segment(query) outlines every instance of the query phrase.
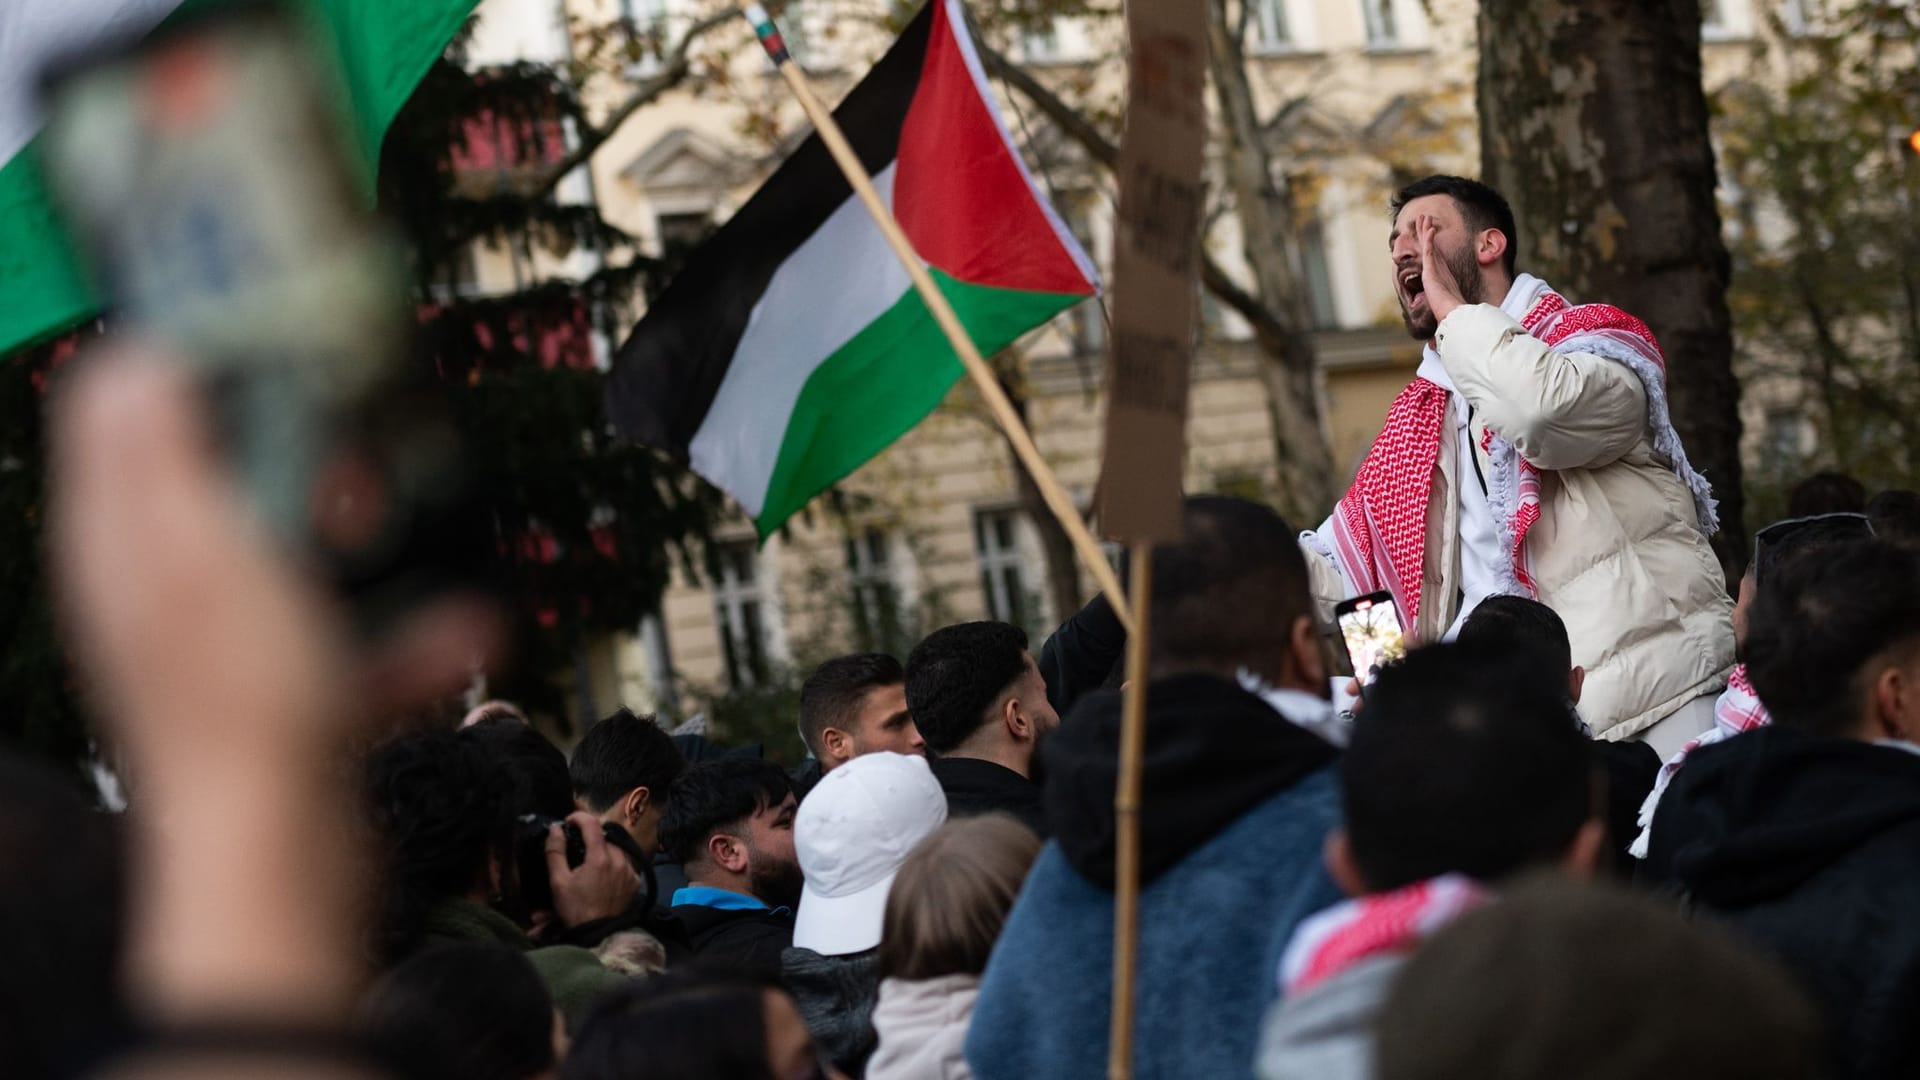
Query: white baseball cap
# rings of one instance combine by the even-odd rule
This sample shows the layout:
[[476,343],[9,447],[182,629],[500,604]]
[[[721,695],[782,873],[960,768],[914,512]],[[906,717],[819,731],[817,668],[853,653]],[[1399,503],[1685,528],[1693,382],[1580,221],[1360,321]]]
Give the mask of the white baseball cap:
[[887,896],[898,869],[915,846],[947,819],[946,797],[923,756],[878,752],[858,756],[825,774],[801,804],[795,819],[795,849],[806,879],[795,922],[793,945],[827,955],[843,955],[872,949],[880,943]]

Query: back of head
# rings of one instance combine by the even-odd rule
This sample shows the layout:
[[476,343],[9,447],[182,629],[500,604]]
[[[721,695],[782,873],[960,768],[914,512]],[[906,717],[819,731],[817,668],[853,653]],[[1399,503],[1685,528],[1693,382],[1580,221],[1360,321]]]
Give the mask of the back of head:
[[1515,670],[1504,655],[1461,644],[1442,644],[1412,651],[1404,661],[1383,670],[1353,726],[1351,742],[1340,764],[1347,834],[1353,860],[1369,892],[1387,891],[1446,873],[1457,873],[1490,882],[1565,855],[1585,823],[1597,815],[1598,784],[1590,744],[1569,719],[1563,681]]
[[1827,736],[1850,737],[1859,735],[1866,706],[1865,680],[1890,651],[1920,646],[1920,555],[1875,541],[1859,541],[1791,559],[1760,583],[1748,622],[1745,654],[1749,678],[1776,723]]
[[670,786],[666,811],[660,827],[661,851],[685,867],[702,859],[705,842],[717,829],[744,833],[746,821],[769,806],[778,806],[794,790],[788,772],[773,762],[751,757],[722,757],[691,766]]
[[596,812],[604,812],[634,788],[645,787],[659,799],[685,768],[685,759],[668,734],[649,716],[643,718],[623,708],[595,724],[584,735],[571,756],[570,771],[574,794]]
[[610,992],[591,1010],[573,1041],[562,1075],[565,1080],[769,1080],[765,1003],[770,988],[736,973],[724,974],[674,970]]
[[1848,544],[1876,538],[1876,530],[1870,518],[1858,512],[1833,512],[1772,522],[1756,532],[1752,572],[1756,583],[1764,582],[1789,562]]
[[1184,500],[1182,541],[1153,548],[1151,669],[1157,677],[1192,670],[1231,674],[1243,667],[1276,679],[1297,619],[1313,615],[1306,568],[1295,530],[1270,507],[1244,499],[1224,496],[1196,496]]
[[513,801],[516,815],[533,814],[548,818],[563,818],[573,810],[572,784],[566,757],[549,739],[522,721],[497,717],[478,721],[461,729],[460,737],[481,747],[494,755],[506,770],[514,786]]
[[1487,597],[1473,611],[1462,625],[1455,640],[1461,644],[1508,656],[1516,668],[1531,665],[1547,671],[1568,672],[1573,667],[1570,640],[1563,620],[1551,607],[1531,598],[1507,595]]
[[1490,229],[1498,229],[1507,238],[1503,266],[1509,277],[1514,274],[1518,247],[1516,219],[1508,201],[1495,188],[1476,180],[1452,175],[1436,174],[1417,180],[1396,192],[1390,202],[1390,211],[1395,220],[1406,204],[1416,199],[1433,195],[1447,195],[1453,199],[1469,229],[1477,233]]
[[1863,485],[1851,476],[1835,471],[1823,471],[1811,475],[1799,482],[1789,493],[1787,513],[1789,517],[1803,517],[1832,513],[1860,513],[1865,511],[1867,498]]
[[389,959],[397,959],[416,946],[428,909],[441,900],[466,896],[484,879],[490,854],[503,866],[513,865],[515,787],[510,773],[488,748],[447,731],[405,735],[373,749],[365,765],[367,811],[381,849],[386,893],[379,950]]
[[1920,549],[1920,492],[1896,489],[1883,491],[1877,494],[1868,502],[1866,510],[1877,538],[1894,545],[1910,549]]
[[822,732],[830,726],[849,731],[867,695],[873,689],[899,685],[906,681],[905,671],[899,661],[884,653],[862,653],[832,658],[820,664],[804,683],[800,691],[799,708],[801,735],[811,753],[820,757]]
[[953,974],[982,974],[1007,915],[1042,845],[1038,837],[1027,827],[1009,816],[990,814],[949,822],[922,841],[902,864],[887,899],[878,967],[881,977],[920,980]]
[[359,1028],[383,1059],[414,1080],[530,1080],[555,1066],[554,1005],[544,982],[525,955],[500,945],[452,943],[426,948],[386,973],[370,990],[360,1009]]
[[0,927],[0,1051],[0,1072],[23,1077],[65,1074],[112,1035],[119,1011],[117,970],[121,957],[124,880],[122,837],[115,819],[94,809],[69,778],[35,762],[0,755]]
[[907,704],[930,754],[944,754],[956,749],[984,725],[992,707],[1026,671],[1027,634],[1019,628],[1003,622],[984,621],[950,625],[927,636],[912,651],[904,668]]
[[1769,962],[1643,898],[1559,881],[1530,883],[1448,925],[1418,951],[1399,975],[1378,1017],[1376,1063],[1379,1080],[1535,1080],[1637,1080],[1644,1077],[1714,1076],[1793,1080],[1819,1075],[1816,1014],[1784,975]]

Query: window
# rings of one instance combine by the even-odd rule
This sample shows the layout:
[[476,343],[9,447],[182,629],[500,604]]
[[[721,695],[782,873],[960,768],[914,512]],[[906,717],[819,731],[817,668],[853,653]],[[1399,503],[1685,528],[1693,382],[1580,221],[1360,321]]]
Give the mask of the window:
[[1023,31],[1021,39],[1024,58],[1029,61],[1046,61],[1058,59],[1060,55],[1060,45],[1058,29],[1053,19],[1048,18],[1042,25]]
[[619,0],[620,17],[633,26],[634,30],[639,33],[646,33],[659,27],[666,17],[666,0]]
[[706,212],[659,213],[656,220],[656,227],[660,252],[663,256],[690,251],[704,239],[709,229],[710,215]]
[[1709,40],[1721,39],[1728,36],[1728,30],[1723,9],[1725,0],[1701,0],[1702,22],[1702,38]]
[[[1075,304],[1067,313],[1069,331],[1075,353],[1097,355],[1105,350],[1107,326],[1103,298],[1093,297]],[[1093,217],[1095,194],[1089,191],[1074,194],[1060,199],[1068,208],[1063,215],[1071,233],[1091,258],[1099,249],[1095,241]]]
[[976,548],[981,578],[981,584],[989,618],[1026,628],[1037,611],[1037,599],[1030,594],[1025,577],[1025,560],[1019,545],[1020,522],[1018,510],[982,511],[976,517]]
[[766,613],[766,599],[762,591],[758,569],[758,552],[754,541],[744,540],[718,545],[716,552],[718,575],[714,582],[713,595],[729,686],[737,690],[764,684],[769,679],[771,650]]
[[858,643],[864,651],[895,651],[903,642],[900,591],[893,572],[890,536],[879,528],[869,528],[846,538],[844,546],[852,600],[852,611]]
[[1817,14],[1817,4],[1809,0],[1784,0],[1781,6],[1781,20],[1788,33],[1797,36],[1813,33],[1815,18]]
[[1255,47],[1255,51],[1281,51],[1293,45],[1286,9],[1286,0],[1247,0],[1253,7],[1251,18]]
[[1366,32],[1366,39],[1368,47],[1390,47],[1399,43],[1392,0],[1361,0]]
[[1298,254],[1300,283],[1306,292],[1310,317],[1314,329],[1326,329],[1338,326],[1338,313],[1329,270],[1324,227],[1318,219],[1309,219],[1300,228]]

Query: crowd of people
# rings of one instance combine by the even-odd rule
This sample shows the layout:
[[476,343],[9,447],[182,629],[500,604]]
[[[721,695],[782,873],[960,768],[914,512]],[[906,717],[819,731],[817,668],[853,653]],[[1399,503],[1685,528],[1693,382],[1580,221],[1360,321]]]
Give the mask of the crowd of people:
[[[1737,1076],[1848,1079],[1920,1075],[1920,937],[1901,913],[1920,877],[1920,496],[1821,474],[1795,489],[1789,518],[1758,530],[1751,567],[1731,595],[1705,541],[1714,509],[1673,435],[1639,334],[1616,314],[1572,307],[1513,267],[1505,203],[1471,181],[1432,177],[1395,200],[1396,287],[1429,358],[1333,519],[1304,534],[1261,503],[1214,495],[1185,500],[1182,539],[1153,548],[1145,684],[1132,1067],[1138,1077],[1364,1078]],[[505,703],[443,725],[417,720],[498,645],[485,608],[454,598],[423,608],[370,654],[329,601],[257,534],[206,444],[188,385],[137,351],[98,358],[64,392],[56,417],[55,579],[102,727],[127,765],[131,811],[108,816],[35,764],[0,758],[1,1057],[6,1075],[803,1080],[1104,1077],[1112,1003],[1125,628],[1100,596],[1039,643],[1004,622],[968,622],[932,630],[905,658],[860,654],[821,663],[801,691],[799,768],[619,709],[563,749]],[[1340,669],[1331,604],[1377,590],[1393,596],[1416,646],[1364,686]]]

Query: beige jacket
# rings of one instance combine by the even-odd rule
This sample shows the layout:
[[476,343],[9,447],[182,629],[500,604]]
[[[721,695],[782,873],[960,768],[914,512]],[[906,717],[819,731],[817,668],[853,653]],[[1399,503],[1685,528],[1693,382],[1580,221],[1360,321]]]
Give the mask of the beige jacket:
[[[1653,446],[1646,389],[1631,367],[1591,353],[1556,353],[1496,306],[1472,305],[1456,309],[1441,325],[1434,341],[1448,375],[1475,410],[1474,446],[1483,446],[1482,428],[1491,428],[1541,471],[1541,518],[1527,533],[1527,557],[1539,598],[1566,621],[1575,662],[1588,672],[1579,711],[1597,735],[1619,741],[1640,732],[1696,697],[1722,689],[1733,661],[1732,607],[1721,568],[1700,528],[1693,494]],[[1414,629],[1419,640],[1438,641],[1459,613],[1459,441],[1445,437],[1436,464],[1428,512],[1421,609]],[[1303,544],[1323,619],[1347,593],[1347,584],[1334,563]],[[1482,473],[1490,464],[1480,450]]]

